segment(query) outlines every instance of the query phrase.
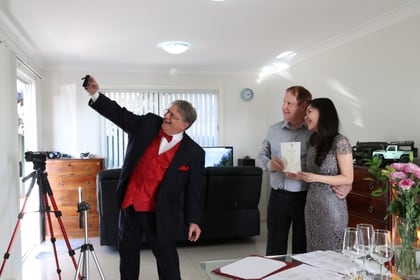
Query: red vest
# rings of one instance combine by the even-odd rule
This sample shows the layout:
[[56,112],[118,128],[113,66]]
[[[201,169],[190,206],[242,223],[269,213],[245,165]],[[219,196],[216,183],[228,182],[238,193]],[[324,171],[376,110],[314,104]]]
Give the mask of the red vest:
[[180,144],[180,142],[169,150],[159,155],[158,155],[161,139],[160,135],[154,139],[154,140],[150,146],[148,147],[131,174],[123,202],[121,207],[124,209],[133,204],[135,211],[144,212],[154,211],[156,207],[156,202],[155,197],[156,191]]

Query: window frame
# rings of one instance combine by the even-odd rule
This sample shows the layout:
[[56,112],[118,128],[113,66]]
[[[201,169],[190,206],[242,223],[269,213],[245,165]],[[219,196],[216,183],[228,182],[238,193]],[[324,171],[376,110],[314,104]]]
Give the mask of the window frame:
[[[119,104],[119,105],[136,114],[142,115],[151,112],[163,116],[166,109],[169,108],[171,103],[176,100],[187,100],[194,106],[197,111],[197,120],[186,132],[192,139],[202,146],[217,146],[219,137],[219,91],[208,89],[202,90],[180,89],[137,89],[105,89],[100,91]],[[118,168],[122,166],[125,155],[125,151],[128,140],[127,134],[107,119],[104,118],[102,127],[104,132],[103,137],[105,161],[106,168]]]

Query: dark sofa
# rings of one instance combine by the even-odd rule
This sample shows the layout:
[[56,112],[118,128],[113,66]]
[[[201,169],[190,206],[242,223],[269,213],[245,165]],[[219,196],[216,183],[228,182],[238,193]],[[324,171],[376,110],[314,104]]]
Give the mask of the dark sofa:
[[[200,240],[223,239],[246,237],[257,235],[260,233],[260,213],[258,207],[261,192],[262,172],[261,168],[250,166],[242,166],[240,167],[206,167],[203,182],[203,213],[201,225],[202,233]],[[118,209],[115,196],[116,189],[121,169],[109,169],[99,172],[97,180],[97,196],[100,227],[100,245],[116,246],[118,233]],[[179,228],[177,234],[177,241],[187,241],[187,226],[184,225],[183,212],[182,206],[180,207],[179,218]]]

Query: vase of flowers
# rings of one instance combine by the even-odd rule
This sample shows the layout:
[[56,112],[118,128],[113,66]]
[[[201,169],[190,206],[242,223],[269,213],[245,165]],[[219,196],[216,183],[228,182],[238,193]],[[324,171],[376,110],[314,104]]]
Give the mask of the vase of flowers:
[[420,219],[406,219],[399,217],[394,217],[393,226],[393,240],[395,260],[395,272],[407,279],[420,279],[420,254],[418,257],[416,253],[420,253],[420,250],[418,242],[418,233],[419,229]]
[[380,187],[372,193],[372,195],[390,197],[387,210],[388,214],[393,216],[393,221],[392,225],[395,264],[395,272],[406,279],[420,279],[420,241],[417,234],[420,233],[420,172],[420,167],[413,163],[393,163],[382,168],[382,164],[380,159],[375,157],[368,162],[369,172],[374,178],[367,179],[376,181]]

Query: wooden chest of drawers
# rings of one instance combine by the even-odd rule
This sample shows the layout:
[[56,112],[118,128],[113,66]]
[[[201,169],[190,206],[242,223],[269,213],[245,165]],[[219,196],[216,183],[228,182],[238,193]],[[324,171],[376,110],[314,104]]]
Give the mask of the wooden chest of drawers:
[[370,194],[379,187],[376,183],[364,179],[371,176],[368,171],[368,167],[354,166],[354,177],[353,188],[351,192],[347,197],[348,210],[349,214],[349,226],[355,226],[359,223],[368,223],[373,224],[375,228],[379,229],[384,228],[390,228],[390,224],[388,220],[384,220],[387,214],[386,210],[388,203],[386,199],[382,197],[374,197]]
[[[61,218],[66,232],[69,238],[80,238],[84,237],[84,229],[80,227],[79,221],[80,213],[78,212],[79,194],[78,189],[82,186],[82,201],[86,202],[91,209],[87,212],[89,221],[87,221],[89,237],[95,237],[99,236],[99,221],[97,209],[96,186],[96,176],[99,171],[103,169],[103,159],[96,158],[92,159],[67,159],[47,160],[46,165],[47,176],[50,184],[57,207],[63,213]],[[54,234],[59,239],[64,237],[58,222],[54,215],[51,214]],[[50,235],[47,225],[47,234]]]

